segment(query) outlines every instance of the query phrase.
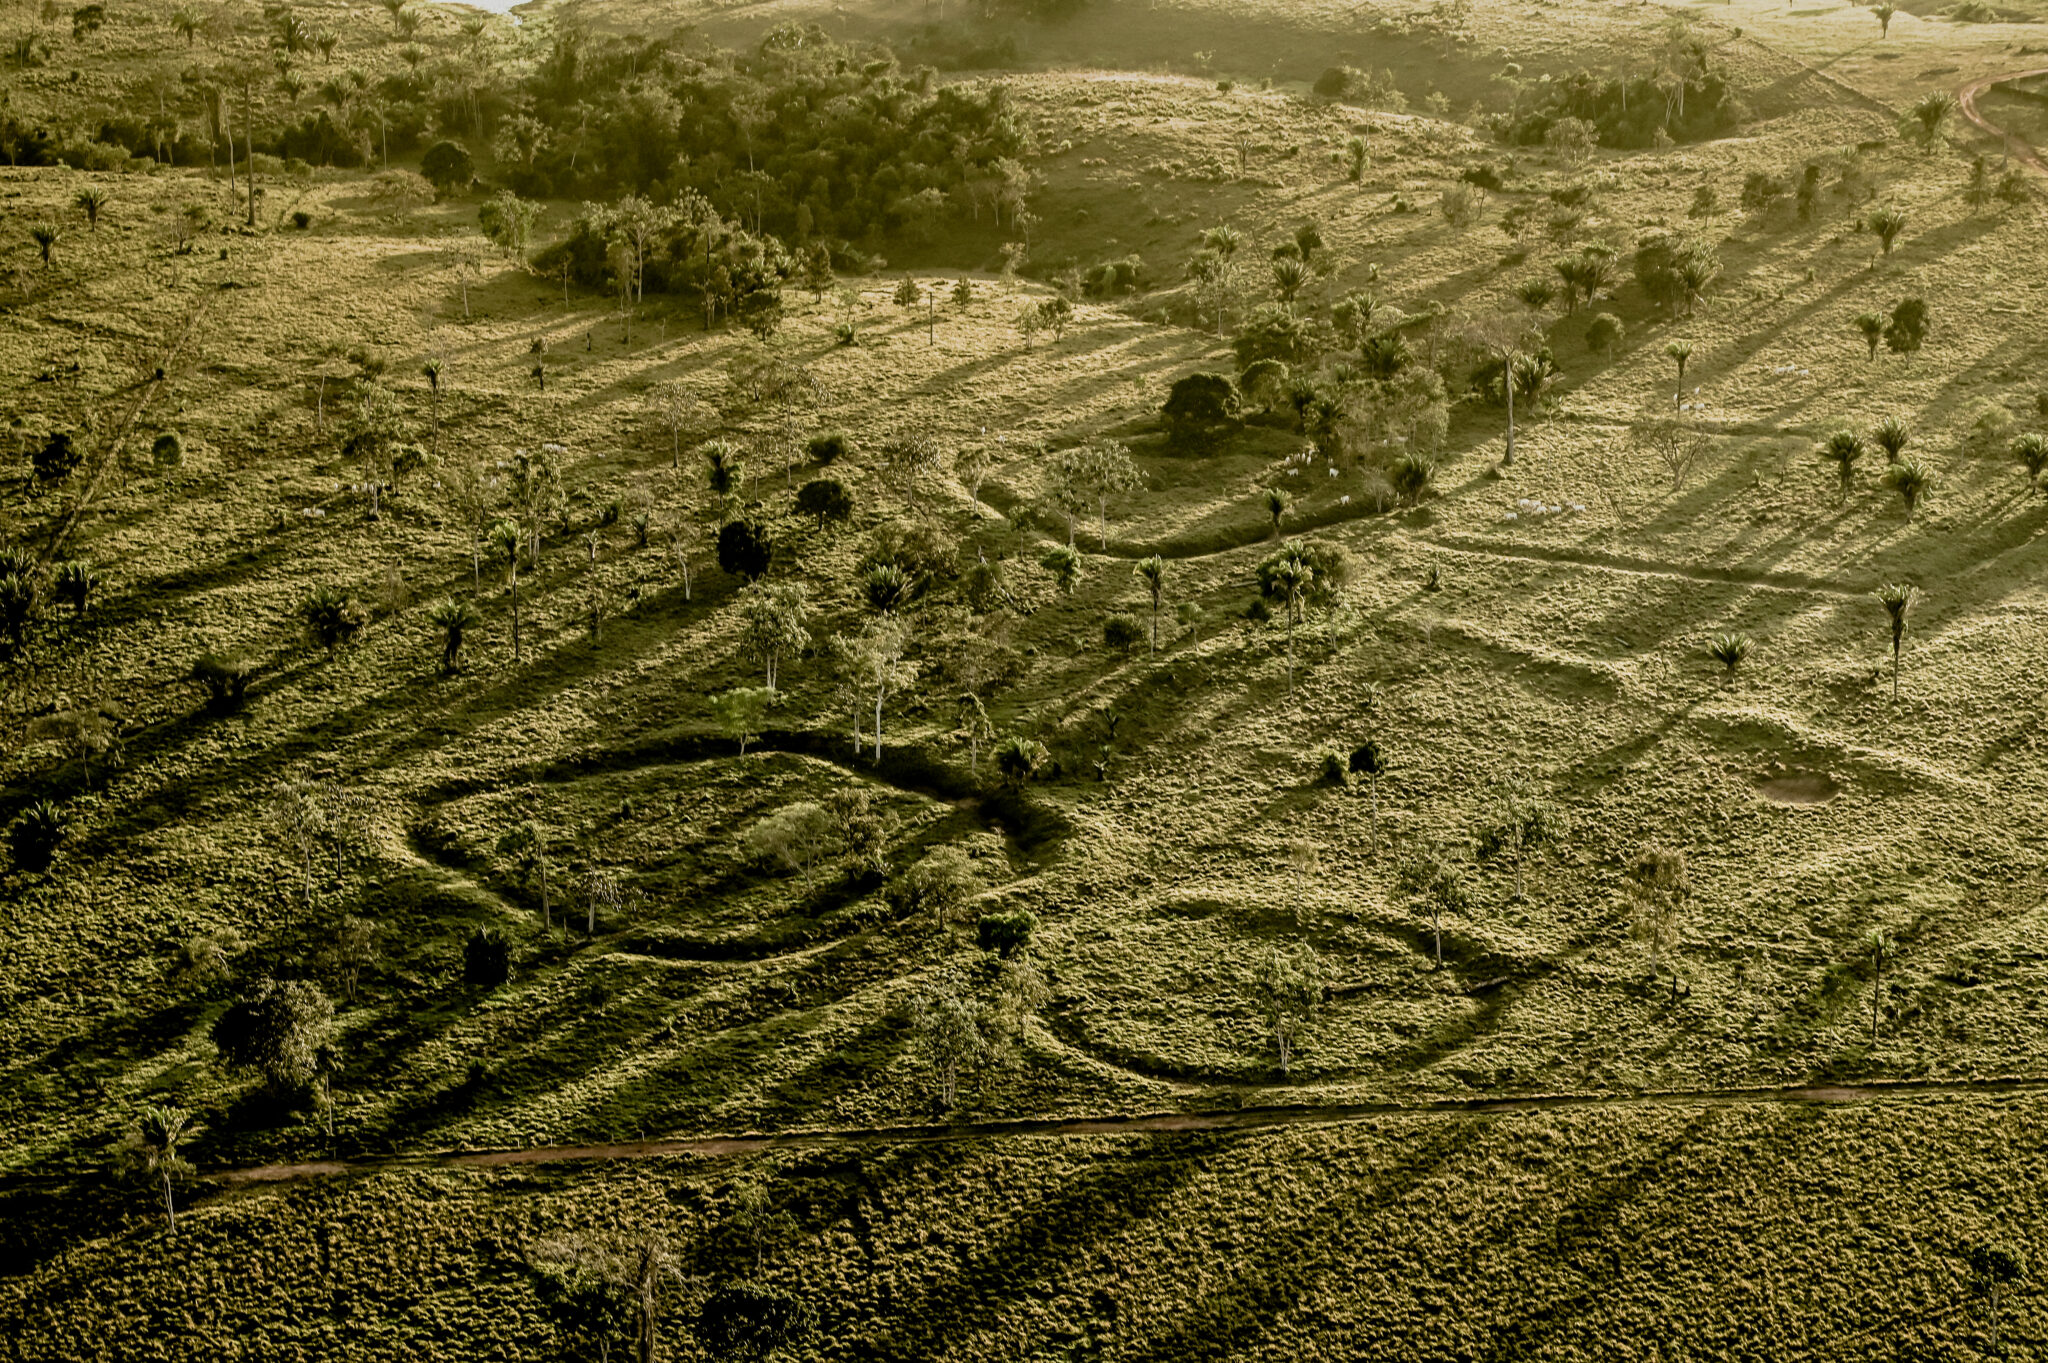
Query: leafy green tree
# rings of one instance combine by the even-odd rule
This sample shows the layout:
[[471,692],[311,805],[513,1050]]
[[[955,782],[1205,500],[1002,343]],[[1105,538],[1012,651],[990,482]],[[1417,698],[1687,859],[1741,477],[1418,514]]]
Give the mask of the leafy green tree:
[[798,489],[794,509],[801,515],[816,517],[818,530],[822,533],[828,522],[843,524],[851,518],[854,508],[853,496],[841,481],[830,478],[822,478],[809,481]]
[[1041,301],[1037,308],[1041,327],[1052,332],[1056,344],[1062,340],[1065,327],[1074,319],[1074,306],[1064,295],[1055,295]]
[[744,757],[747,744],[758,738],[763,719],[776,694],[767,688],[740,687],[728,690],[710,698],[714,722],[721,733],[737,742],[740,756]]
[[779,863],[789,870],[799,872],[807,887],[815,864],[831,851],[836,841],[833,821],[823,807],[815,802],[799,801],[783,807],[752,825],[743,839],[747,851],[757,859]]
[[[914,685],[919,671],[917,663],[903,659],[908,637],[905,626],[893,618],[869,622],[858,636],[840,636],[837,645],[852,691],[872,701],[873,729],[873,760],[879,765],[882,749],[882,724],[887,698]],[[860,740],[856,728],[856,756]]]
[[174,1106],[145,1105],[117,1152],[117,1167],[123,1173],[147,1183],[154,1189],[166,1214],[168,1233],[176,1237],[176,1211],[175,1192],[177,1183],[193,1176],[193,1166],[182,1156],[182,1143],[196,1131],[190,1125],[190,1114]]
[[767,526],[753,517],[744,517],[726,523],[720,529],[717,540],[717,560],[722,571],[745,578],[749,583],[757,582],[766,575],[772,564],[775,545]]
[[481,622],[481,615],[470,601],[464,598],[447,598],[435,604],[428,612],[428,619],[440,636],[442,644],[442,670],[444,674],[453,674],[460,670],[460,654],[468,631],[476,627]]
[[1445,914],[1462,914],[1470,909],[1471,897],[1462,867],[1438,855],[1430,855],[1404,864],[1400,871],[1398,883],[1403,892],[1422,899],[1430,914],[1435,965],[1440,968],[1443,964],[1441,921]]
[[437,193],[443,196],[460,191],[468,186],[474,178],[475,170],[473,159],[467,149],[457,142],[444,139],[433,144],[422,157],[420,173],[434,186]]
[[1995,1351],[2000,1347],[2002,1309],[2007,1298],[2026,1274],[2026,1263],[2020,1252],[2001,1246],[1978,1243],[1966,1247],[1963,1254],[1972,1292],[1985,1303],[1989,1324],[1990,1345]]
[[512,858],[515,873],[521,882],[533,888],[539,896],[545,931],[552,928],[551,914],[549,834],[546,828],[536,820],[528,819],[515,825],[500,836],[496,845],[497,851]]
[[1882,477],[1883,486],[1901,496],[1907,520],[1911,520],[1918,502],[1931,484],[1931,473],[1918,459],[1908,458],[1891,464]]
[[990,1044],[983,1031],[981,1012],[972,999],[950,981],[942,980],[912,998],[911,1017],[918,1053],[937,1081],[940,1107],[949,1111],[956,1105],[961,1077],[977,1070],[989,1056]]
[[1169,569],[1165,559],[1155,554],[1139,561],[1133,572],[1145,585],[1150,599],[1150,653],[1155,656],[1157,651],[1159,614],[1169,576]]
[[1887,611],[1890,623],[1892,650],[1894,658],[1894,701],[1899,697],[1903,637],[1909,611],[1919,594],[1917,588],[1909,584],[1890,583],[1881,587],[1874,595]]
[[1928,305],[1920,298],[1912,297],[1903,300],[1895,306],[1885,324],[1883,336],[1887,348],[1895,354],[1909,354],[1917,352],[1923,345],[1930,323]]
[[1312,946],[1304,941],[1291,949],[1270,947],[1260,956],[1253,986],[1265,1017],[1267,1033],[1275,1047],[1281,1079],[1290,1077],[1294,1054],[1313,1026],[1324,992],[1320,961]]
[[1199,446],[1237,426],[1242,417],[1242,398],[1227,374],[1199,373],[1183,377],[1174,383],[1161,410],[1175,443]]
[[964,849],[951,844],[938,847],[907,869],[889,888],[887,897],[892,905],[906,917],[917,918],[928,916],[941,928],[951,923],[972,899],[986,888]]
[[1075,590],[1079,580],[1082,563],[1082,557],[1078,551],[1067,545],[1054,545],[1041,556],[1040,565],[1052,574],[1061,592],[1071,596]]
[[1854,468],[1865,452],[1863,441],[1849,430],[1838,430],[1820,447],[1819,454],[1822,461],[1833,465],[1837,471],[1838,485],[1838,503],[1845,501],[1853,486]]
[[740,606],[748,650],[765,668],[766,688],[772,695],[776,690],[779,661],[783,656],[797,654],[809,645],[812,636],[805,626],[807,604],[805,588],[799,583],[766,584],[755,581],[742,590]]
[[1663,955],[1675,946],[1683,926],[1683,911],[1691,889],[1684,850],[1645,845],[1627,870],[1627,887],[1631,908],[1630,935],[1646,947],[1651,975],[1655,975]]
[[1624,339],[1625,329],[1620,319],[1613,314],[1604,312],[1596,315],[1585,334],[1585,340],[1589,349],[1606,354],[1611,358]]
[[333,1016],[332,1002],[316,987],[306,981],[265,978],[251,994],[233,1004],[214,1022],[210,1035],[224,1064],[232,1068],[257,1071],[274,1090],[286,1090],[307,1084],[316,1073],[316,1051],[329,1040]]
[[1492,797],[1494,808],[1479,832],[1474,851],[1480,861],[1505,861],[1512,871],[1514,899],[1524,899],[1524,871],[1529,858],[1547,844],[1556,840],[1561,830],[1561,813],[1527,782],[1516,780],[1496,785]]

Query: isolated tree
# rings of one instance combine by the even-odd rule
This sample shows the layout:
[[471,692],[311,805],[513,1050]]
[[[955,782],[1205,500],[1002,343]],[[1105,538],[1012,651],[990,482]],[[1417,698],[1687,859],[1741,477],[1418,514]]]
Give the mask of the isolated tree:
[[226,713],[239,707],[243,702],[247,688],[257,672],[256,664],[238,655],[208,652],[196,659],[188,678],[200,683],[208,693],[208,709],[216,713]]
[[1108,510],[1111,499],[1143,487],[1143,475],[1123,443],[1112,440],[1099,440],[1082,447],[1081,476],[1097,507],[1099,531],[1099,547],[1107,551]]
[[1677,371],[1677,380],[1682,383],[1687,363],[1693,352],[1693,347],[1689,342],[1675,340],[1665,344],[1664,354],[1675,362]]
[[1690,887],[1685,851],[1645,844],[1627,870],[1627,889],[1631,906],[1630,936],[1647,949],[1650,973],[1654,978],[1663,955],[1675,946],[1683,925],[1683,914]]
[[601,913],[607,922],[617,922],[624,910],[626,902],[625,890],[616,874],[607,867],[594,865],[585,871],[579,880],[578,888],[586,910],[586,936],[593,936]]
[[952,922],[972,899],[986,888],[963,848],[949,844],[938,847],[907,869],[889,887],[888,900],[908,918],[931,917],[935,926],[944,927]]
[[923,1061],[936,1078],[940,1108],[950,1111],[956,1104],[961,1076],[974,1072],[987,1057],[990,1045],[983,1032],[979,1007],[951,981],[942,980],[915,996],[911,1005],[911,1018],[918,1051]]
[[507,584],[510,595],[512,612],[512,645],[515,665],[521,660],[521,615],[518,577],[523,538],[522,530],[515,520],[504,519],[496,522],[490,529],[488,540],[493,549],[505,560],[507,572]]
[[442,644],[442,670],[444,674],[453,674],[460,670],[460,655],[467,632],[481,623],[481,615],[470,601],[464,598],[447,598],[437,603],[429,610],[428,619],[440,636]]
[[[882,751],[882,727],[885,705],[889,697],[913,685],[919,672],[918,664],[903,658],[908,639],[906,627],[894,619],[870,621],[857,636],[839,636],[838,647],[851,687],[872,701],[873,731],[873,761],[879,765]],[[859,742],[856,729],[856,751]]]
[[316,1075],[316,1050],[328,1041],[333,1019],[332,1002],[316,987],[306,981],[266,978],[247,996],[230,1006],[214,1023],[210,1034],[224,1065],[258,1072],[274,1090],[287,1090],[304,1085]]
[[1632,444],[1650,451],[1667,472],[1673,495],[1680,490],[1690,473],[1706,455],[1711,445],[1711,435],[1700,422],[1671,417],[1658,417],[1632,425],[1629,433]]
[[1972,1292],[1985,1302],[1991,1347],[1996,1351],[2000,1344],[2002,1309],[2007,1298],[2026,1273],[2025,1260],[2019,1252],[2005,1247],[1978,1243],[1966,1247],[1963,1253]]
[[1729,631],[1716,634],[1709,639],[1708,649],[1710,656],[1723,665],[1728,675],[1732,676],[1740,663],[1744,661],[1752,650],[1752,640],[1748,634],[1740,631]]
[[515,825],[500,836],[496,845],[497,851],[512,858],[515,873],[522,882],[532,887],[539,895],[544,930],[551,929],[550,857],[548,831],[539,821],[528,819]]
[[1316,580],[1314,565],[1297,552],[1284,551],[1261,563],[1258,574],[1264,595],[1284,603],[1286,631],[1285,639],[1289,692],[1293,691],[1294,659],[1292,644],[1295,626],[1301,618],[1303,604]]
[[1838,479],[1838,503],[1845,501],[1853,486],[1854,467],[1865,451],[1862,440],[1851,431],[1838,430],[1820,447],[1819,454],[1822,461],[1835,467]]
[[1513,780],[1497,784],[1490,799],[1493,807],[1478,834],[1474,852],[1481,861],[1507,862],[1513,874],[1513,895],[1516,900],[1524,898],[1524,873],[1527,862],[1540,848],[1556,839],[1560,830],[1560,812],[1527,781]]
[[783,656],[797,654],[810,644],[811,636],[805,625],[807,600],[805,589],[799,582],[767,584],[756,581],[748,585],[741,594],[740,608],[748,651],[764,666],[767,690],[772,694],[776,691],[779,661]]
[[54,565],[51,574],[51,588],[53,595],[71,606],[74,617],[84,617],[91,598],[101,585],[102,579],[92,568],[90,564],[80,560],[65,560]]
[[838,479],[822,478],[809,481],[798,489],[794,509],[800,514],[816,518],[818,531],[822,532],[829,522],[843,524],[851,518],[854,508],[854,497]]
[[2025,469],[2030,489],[2039,487],[2042,473],[2048,466],[2048,437],[2038,433],[2028,433],[2014,438],[2009,448],[2012,456]]
[[745,578],[749,583],[757,582],[767,574],[772,564],[775,546],[767,525],[752,517],[744,517],[726,523],[720,529],[717,539],[717,560],[722,571]]
[[1176,380],[1160,410],[1175,443],[1200,446],[1236,427],[1242,416],[1242,396],[1227,374],[1197,373]]
[[1878,314],[1867,312],[1857,316],[1852,322],[1867,346],[1868,358],[1874,362],[1878,346],[1884,338],[1885,326],[1885,319]]
[[1925,96],[1910,107],[1904,123],[1909,135],[1927,151],[1932,152],[1950,116],[1956,109],[1955,97],[1945,92],[1937,92]]
[[994,741],[995,730],[980,696],[968,691],[958,697],[956,702],[957,734],[969,746],[970,772],[977,772],[979,751],[982,743]]
[[319,955],[323,965],[333,971],[344,999],[352,1003],[356,1001],[362,973],[379,962],[378,927],[373,921],[354,915],[345,915],[335,928],[332,937]]
[[1872,980],[1870,1031],[1870,1044],[1873,1049],[1877,1045],[1882,993],[1884,967],[1887,959],[1896,956],[1896,945],[1892,938],[1880,928],[1867,934],[1864,943],[1870,957]]
[[[1541,343],[1541,336],[1528,319],[1510,312],[1498,312],[1470,323],[1465,330],[1466,341],[1501,367],[1503,396],[1506,404],[1505,443],[1501,467],[1513,467],[1515,451],[1516,364]],[[1578,277],[1574,273],[1566,278],[1568,311],[1574,298],[1573,281]]]
[[1292,948],[1269,947],[1259,958],[1253,986],[1265,1017],[1267,1031],[1277,1053],[1278,1067],[1283,1081],[1290,1076],[1294,1054],[1314,1024],[1324,989],[1319,958],[1310,944],[1303,942]]
[[1889,465],[1882,477],[1882,485],[1900,495],[1905,511],[1906,519],[1910,522],[1918,502],[1925,493],[1931,482],[1931,473],[1918,459],[1907,458]]
[[303,779],[291,778],[278,782],[267,801],[266,818],[271,831],[284,846],[298,874],[302,906],[310,914],[314,899],[314,878],[320,852],[327,833],[328,813],[317,784]]
[[1157,651],[1159,614],[1169,574],[1168,565],[1163,558],[1155,554],[1139,561],[1133,572],[1145,585],[1150,599],[1150,653],[1155,657]]
[[182,1156],[181,1145],[193,1133],[189,1113],[173,1106],[144,1105],[117,1153],[118,1169],[152,1187],[166,1214],[168,1234],[176,1236],[175,1185],[193,1175],[193,1166]]
[[53,264],[53,253],[64,237],[63,229],[55,223],[46,221],[32,225],[29,230],[30,238],[39,251],[41,262],[46,269]]
[[98,187],[86,187],[81,189],[75,195],[72,203],[87,216],[89,230],[96,231],[99,218],[109,202],[111,197],[107,191]]
[[1407,862],[1402,866],[1397,883],[1403,891],[1422,900],[1430,915],[1435,965],[1441,969],[1443,961],[1441,924],[1443,916],[1461,914],[1470,909],[1471,899],[1463,868],[1439,855],[1433,854]]
[[428,383],[430,392],[432,435],[432,452],[437,459],[439,455],[440,411],[441,387],[446,367],[444,361],[437,357],[430,357],[422,364],[421,373]]
[[1052,574],[1057,585],[1063,594],[1072,596],[1079,581],[1083,558],[1078,551],[1067,545],[1054,545],[1041,556],[1040,565]]
[[712,696],[710,702],[713,719],[720,733],[737,743],[740,757],[744,758],[747,745],[759,737],[763,719],[776,694],[765,688],[739,687]]
[[1272,487],[1262,490],[1258,501],[1270,520],[1270,537],[1277,540],[1281,535],[1283,519],[1294,503],[1292,495],[1283,488]]
[[1889,462],[1898,462],[1906,445],[1910,439],[1910,430],[1902,420],[1895,416],[1886,416],[1874,427],[1869,438],[1871,444],[1882,450]]
[[1882,255],[1889,257],[1896,239],[1903,231],[1908,221],[1906,213],[1895,205],[1885,205],[1867,215],[1866,224],[1879,240]]
[[1899,697],[1903,639],[1908,614],[1919,593],[1917,588],[1909,584],[1890,583],[1881,587],[1874,595],[1888,612],[1894,661],[1894,701]]
[[1589,349],[1607,354],[1611,358],[1624,339],[1625,329],[1621,319],[1611,313],[1602,312],[1596,315],[1585,333],[1585,341]]
[[1888,0],[1872,8],[1872,12],[1881,24],[1881,40],[1888,38],[1889,25],[1897,12],[1897,7]]
[[1062,340],[1065,327],[1071,322],[1074,316],[1074,306],[1064,295],[1056,295],[1040,301],[1037,308],[1041,327],[1053,333],[1055,344]]
[[836,841],[833,819],[820,804],[809,801],[797,801],[752,824],[743,839],[748,853],[760,860],[777,862],[787,869],[801,874],[805,885],[809,885],[811,872],[819,860],[829,853]]
[[1928,305],[1921,298],[1913,297],[1903,300],[1894,307],[1885,324],[1883,336],[1887,348],[1895,354],[1913,354],[1922,347],[1930,325]]
[[1370,796],[1370,824],[1372,847],[1377,850],[1379,804],[1378,787],[1380,779],[1387,770],[1385,753],[1377,742],[1369,739],[1354,748],[1348,759],[1348,771],[1353,775],[1365,777]]

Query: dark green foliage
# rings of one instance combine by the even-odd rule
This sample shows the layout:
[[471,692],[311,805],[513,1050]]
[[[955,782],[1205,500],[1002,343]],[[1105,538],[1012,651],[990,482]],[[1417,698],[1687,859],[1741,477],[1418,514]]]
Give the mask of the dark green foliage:
[[1146,270],[1142,258],[1135,253],[1119,259],[1100,263],[1090,268],[1084,276],[1083,289],[1090,296],[1115,296],[1136,293],[1146,285]]
[[914,594],[911,577],[895,563],[878,563],[868,567],[861,580],[862,596],[868,607],[879,614],[891,614],[910,602]]
[[816,1332],[817,1318],[815,1308],[805,1300],[764,1285],[740,1281],[718,1289],[705,1300],[694,1324],[694,1333],[713,1358],[740,1363],[764,1363],[779,1352],[802,1345]]
[[308,640],[323,648],[331,658],[338,649],[352,641],[369,620],[369,611],[347,590],[329,584],[320,584],[304,597],[296,611]]
[[509,983],[512,977],[512,955],[511,944],[504,934],[496,928],[478,927],[466,940],[464,945],[463,982],[473,988],[494,989]]
[[988,913],[981,916],[977,924],[977,943],[981,950],[994,953],[1006,959],[1027,947],[1038,922],[1037,916],[1026,908]]
[[835,431],[816,435],[810,439],[807,445],[807,454],[812,462],[821,466],[829,464],[849,454],[853,447],[849,437],[842,432]]
[[1240,419],[1242,405],[1239,393],[1227,375],[1215,373],[1199,373],[1186,376],[1175,382],[1161,410],[1175,439],[1187,443],[1203,442],[1235,426]]
[[1884,327],[1883,339],[1888,349],[1896,354],[1911,354],[1921,349],[1930,325],[1929,308],[1923,299],[1909,296],[1894,307]]
[[256,1071],[275,1089],[287,1089],[307,1083],[315,1075],[317,1056],[331,1026],[334,1008],[322,991],[305,981],[265,978],[253,994],[233,1003],[214,1023],[210,1035],[225,1066]]
[[86,613],[91,597],[101,584],[101,579],[88,563],[76,560],[67,560],[56,565],[51,580],[53,593],[72,607],[74,616],[82,616]]
[[475,174],[474,161],[465,147],[455,141],[441,140],[430,147],[421,160],[421,174],[443,195],[459,192],[469,185]]
[[61,843],[68,820],[62,809],[49,800],[38,800],[23,810],[9,829],[10,852],[17,869],[38,873],[48,869]]
[[158,435],[152,445],[152,460],[158,469],[177,468],[182,462],[185,451],[185,445],[180,433],[167,431]]
[[1350,785],[1350,774],[1343,754],[1335,751],[1324,751],[1319,759],[1318,784],[1342,788]]
[[1620,319],[1613,314],[1604,312],[1597,315],[1588,326],[1585,337],[1588,348],[1597,352],[1605,352],[1611,357],[1613,351],[1623,342],[1625,331],[1624,326]]
[[1743,111],[1725,77],[1712,66],[1710,40],[1691,31],[1675,36],[1656,75],[1646,71],[1620,80],[1592,70],[1581,70],[1544,86],[1549,96],[1547,106],[1519,116],[1498,115],[1489,121],[1500,140],[1518,146],[1542,145],[1553,123],[1564,118],[1579,118],[1595,126],[1600,145],[1616,148],[1652,147],[1660,131],[1679,143],[1721,136],[1740,122]]
[[1005,739],[994,750],[995,765],[1005,784],[1013,787],[1020,786],[1037,774],[1050,758],[1044,744],[1014,734]]
[[1118,612],[1107,617],[1104,622],[1103,635],[1105,646],[1113,652],[1128,653],[1147,639],[1145,624],[1129,612]]
[[1397,499],[1406,506],[1418,505],[1431,491],[1436,470],[1434,462],[1423,455],[1404,452],[1389,465],[1388,480]]
[[823,478],[809,481],[799,488],[795,500],[795,509],[799,514],[816,518],[818,528],[821,532],[829,522],[844,523],[852,517],[855,502],[849,490],[837,479]]
[[48,440],[32,454],[32,465],[35,476],[40,482],[53,485],[64,481],[79,467],[83,458],[70,433],[61,431],[52,434]]
[[722,571],[756,581],[768,573],[773,559],[774,543],[766,526],[754,519],[746,518],[728,522],[720,528],[717,543],[717,560]]
[[44,579],[31,557],[10,555],[0,560],[0,644],[4,644],[7,656],[17,655],[27,647],[30,633],[41,607]]
[[1261,359],[1280,359],[1295,369],[1313,369],[1329,348],[1330,340],[1323,325],[1311,318],[1296,316],[1283,306],[1269,305],[1258,310],[1233,341],[1233,348],[1240,371]]
[[461,652],[467,632],[481,623],[481,615],[470,601],[460,598],[450,598],[437,603],[429,612],[429,621],[442,637],[442,671],[451,674],[459,670]]
[[1386,771],[1384,755],[1378,744],[1371,740],[1367,740],[1352,751],[1348,762],[1349,770],[1354,774],[1377,778]]
[[204,686],[208,693],[208,709],[217,712],[227,712],[242,705],[247,686],[256,674],[255,664],[237,655],[226,655],[210,652],[200,656],[194,663],[189,676]]

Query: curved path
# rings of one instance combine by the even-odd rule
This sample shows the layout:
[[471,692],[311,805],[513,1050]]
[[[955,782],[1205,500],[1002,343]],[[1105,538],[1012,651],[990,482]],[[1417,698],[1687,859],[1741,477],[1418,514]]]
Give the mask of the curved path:
[[1970,123],[2002,140],[2011,156],[2038,174],[2048,177],[2048,163],[2032,145],[1988,120],[1978,110],[1976,102],[1982,92],[1999,84],[2048,75],[2048,66],[1984,77],[1967,83],[1957,90],[1956,99],[1959,110]]
[[1248,1107],[1226,1111],[1056,1118],[681,1138],[610,1144],[550,1146],[329,1160],[213,1171],[203,1177],[226,1187],[272,1184],[351,1174],[696,1156],[702,1158],[739,1157],[780,1150],[829,1149],[1028,1137],[1044,1138],[1230,1132],[1339,1125],[1387,1117],[1483,1116],[1527,1112],[1616,1107],[1835,1106],[1926,1098],[2048,1094],[2048,1078],[1999,1079],[1798,1086],[1774,1088],[1653,1091],[1636,1094],[1539,1095],[1430,1101]]

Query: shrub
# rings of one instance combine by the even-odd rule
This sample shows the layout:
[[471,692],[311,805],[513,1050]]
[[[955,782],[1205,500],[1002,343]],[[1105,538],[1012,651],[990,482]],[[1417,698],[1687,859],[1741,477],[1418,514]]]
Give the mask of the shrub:
[[181,466],[185,452],[185,445],[180,433],[167,431],[158,435],[152,445],[152,460],[157,469],[171,469]]
[[83,457],[69,432],[56,432],[32,454],[32,466],[36,479],[47,484],[60,483],[71,475],[82,462]]
[[321,584],[313,589],[300,603],[297,614],[309,640],[323,648],[331,658],[340,647],[352,641],[369,620],[369,612],[351,593],[330,584]]
[[1921,348],[1929,328],[1930,319],[1928,305],[1921,298],[1913,297],[1902,300],[1892,311],[1885,325],[1883,338],[1888,349],[1897,354],[1911,354]]
[[505,935],[496,928],[479,927],[465,940],[463,978],[466,985],[476,988],[494,989],[509,983],[512,977],[511,945]]
[[1036,915],[1025,909],[984,913],[977,922],[977,943],[981,950],[994,953],[1006,959],[1027,947],[1038,922]]
[[284,1089],[307,1083],[317,1072],[318,1054],[332,1025],[333,1005],[319,989],[305,981],[269,979],[262,981],[255,992],[232,1005],[215,1021],[210,1034],[224,1065],[259,1072],[273,1089]]
[[1748,634],[1741,632],[1724,632],[1710,638],[1708,649],[1711,656],[1731,674],[1752,650],[1752,640]]
[[474,164],[469,152],[458,143],[443,139],[430,147],[422,158],[420,173],[443,195],[466,188],[474,176]]
[[1199,443],[1237,424],[1241,416],[1242,403],[1239,393],[1227,375],[1216,373],[1200,373],[1186,376],[1175,382],[1161,410],[1176,440]]
[[935,849],[909,868],[888,887],[887,898],[897,911],[907,916],[918,916],[929,913],[941,924],[948,923],[983,886],[964,850],[957,846],[946,845]]
[[48,869],[61,843],[68,820],[60,807],[47,800],[40,800],[33,803],[19,815],[9,830],[10,851],[15,865],[21,870],[38,873]]
[[746,518],[728,522],[720,528],[717,543],[717,560],[722,571],[755,581],[766,575],[772,563],[774,544],[766,527],[757,520]]
[[1623,342],[1625,331],[1624,326],[1620,319],[1611,313],[1599,313],[1590,324],[1585,334],[1586,345],[1593,351],[1607,353],[1611,358],[1613,351]]
[[210,652],[200,656],[194,663],[189,675],[191,680],[201,683],[208,691],[208,708],[216,712],[225,712],[239,707],[243,702],[247,686],[256,674],[256,665],[243,657]]
[[839,480],[826,478],[809,481],[799,488],[795,501],[795,509],[799,514],[816,518],[818,528],[821,532],[828,522],[844,523],[851,518],[854,508],[854,499],[849,490]]
[[1403,453],[1395,459],[1389,467],[1389,482],[1397,499],[1405,505],[1416,506],[1430,493],[1435,473],[1435,464],[1425,456],[1413,453]]
[[1320,758],[1318,780],[1320,784],[1339,787],[1349,786],[1350,774],[1348,761],[1344,755],[1335,751],[1324,751]]
[[994,750],[995,764],[1006,786],[1019,787],[1041,771],[1049,759],[1048,749],[1041,743],[1015,734],[1005,738]]
[[1103,634],[1105,646],[1114,652],[1127,653],[1146,641],[1147,636],[1145,626],[1137,617],[1127,612],[1118,612],[1104,619]]
[[852,441],[844,433],[835,431],[812,436],[807,445],[807,453],[812,462],[819,465],[826,465],[850,454],[852,450]]

